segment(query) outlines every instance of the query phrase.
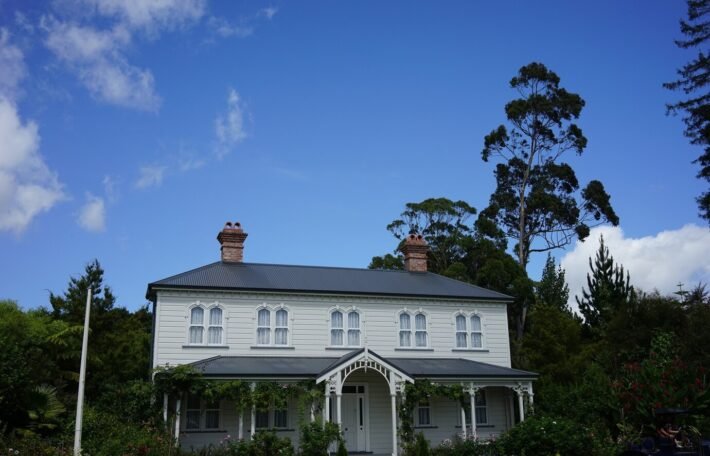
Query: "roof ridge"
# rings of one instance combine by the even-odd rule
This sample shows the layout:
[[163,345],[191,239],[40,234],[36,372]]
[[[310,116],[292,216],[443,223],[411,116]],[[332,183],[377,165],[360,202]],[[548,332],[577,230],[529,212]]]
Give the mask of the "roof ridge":
[[160,279],[151,283],[155,283],[169,280],[188,274],[213,266],[216,264],[221,263],[221,261],[217,261],[185,271],[181,273],[175,274],[171,276]]

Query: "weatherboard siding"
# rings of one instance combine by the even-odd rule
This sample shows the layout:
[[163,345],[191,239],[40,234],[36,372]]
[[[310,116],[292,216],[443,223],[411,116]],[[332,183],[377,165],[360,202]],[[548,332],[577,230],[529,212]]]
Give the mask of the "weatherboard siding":
[[[349,350],[329,349],[329,312],[337,306],[345,311],[353,307],[361,313],[362,345],[385,357],[430,357],[463,358],[508,367],[510,363],[506,307],[505,303],[452,300],[341,296],[317,296],[313,295],[233,293],[158,291],[156,307],[156,338],[154,356],[154,366],[188,363],[215,356],[315,356],[340,357]],[[208,307],[217,302],[224,310],[224,347],[186,347],[188,341],[189,307],[199,302]],[[283,305],[289,310],[290,348],[255,348],[257,308],[263,304],[273,307]],[[405,308],[411,312],[422,311],[428,316],[429,346],[427,350],[398,350],[398,313]],[[455,351],[455,312],[476,312],[481,316],[484,329],[484,351]]]

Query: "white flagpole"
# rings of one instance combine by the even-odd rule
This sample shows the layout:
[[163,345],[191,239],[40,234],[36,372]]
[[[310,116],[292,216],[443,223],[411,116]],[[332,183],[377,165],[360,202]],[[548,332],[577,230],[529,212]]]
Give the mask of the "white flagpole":
[[84,390],[85,384],[86,368],[88,344],[89,326],[90,311],[92,295],[92,289],[88,288],[86,307],[85,314],[84,328],[79,380],[75,431],[74,450],[74,456],[81,456],[81,450],[82,428],[83,412]]

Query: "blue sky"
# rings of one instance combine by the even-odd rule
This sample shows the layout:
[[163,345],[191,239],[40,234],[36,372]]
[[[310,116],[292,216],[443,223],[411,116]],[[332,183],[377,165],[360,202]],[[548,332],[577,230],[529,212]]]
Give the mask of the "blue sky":
[[[226,220],[241,221],[249,235],[245,251],[246,261],[365,267],[372,256],[389,252],[397,245],[385,227],[410,202],[443,195],[484,209],[494,185],[491,163],[479,159],[484,135],[504,121],[503,106],[516,95],[507,84],[520,66],[538,60],[559,74],[564,87],[581,95],[587,104],[579,122],[590,142],[582,158],[569,157],[582,183],[594,178],[603,181],[622,222],[611,252],[637,267],[640,286],[670,291],[670,283],[710,280],[708,229],[698,217],[694,199],[704,188],[691,161],[700,153],[684,139],[680,119],[665,116],[664,104],[678,97],[661,87],[692,54],[674,47],[685,2],[316,2],[209,2],[205,0],[57,0],[52,2],[0,0],[0,191],[0,296],[30,307],[48,304],[48,291],[62,292],[70,275],[79,275],[88,261],[98,257],[121,305],[133,309],[143,304],[146,283],[219,259],[216,235]],[[581,246],[555,253],[582,277],[587,260],[571,261]],[[665,283],[647,280],[660,262],[668,265]],[[529,275],[537,278],[544,258],[538,257],[530,264]]]

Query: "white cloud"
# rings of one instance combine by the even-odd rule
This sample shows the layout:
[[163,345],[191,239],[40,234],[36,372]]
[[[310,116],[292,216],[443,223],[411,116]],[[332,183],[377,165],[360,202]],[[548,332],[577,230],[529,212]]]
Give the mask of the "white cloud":
[[99,14],[110,17],[114,17],[131,27],[154,31],[159,28],[172,29],[199,20],[204,14],[206,7],[206,0],[84,0],[84,3],[95,7]]
[[144,166],[139,169],[139,177],[135,184],[136,188],[142,189],[155,186],[160,186],[163,180],[165,171],[167,166],[154,165],[152,166]]
[[26,70],[23,53],[18,47],[11,44],[9,33],[6,28],[0,28],[0,95],[12,100],[16,98],[19,84],[26,74]]
[[242,38],[252,35],[254,31],[254,27],[250,25],[240,25],[230,24],[226,19],[215,17],[210,17],[208,24],[210,28],[214,31],[214,33],[223,38],[226,38],[234,36]]
[[50,18],[44,23],[48,33],[46,43],[47,47],[61,60],[74,70],[93,96],[106,102],[120,106],[152,111],[158,110],[160,99],[155,90],[153,74],[148,70],[130,65],[122,54],[122,49],[131,43],[132,37],[125,27],[117,26],[109,30],[103,30],[71,23],[63,23]]
[[119,196],[116,182],[112,176],[106,175],[102,180],[102,184],[104,188],[104,192],[108,201],[113,202],[117,201]]
[[0,157],[0,229],[20,233],[25,229],[35,216],[48,210],[65,197],[62,187],[55,173],[50,170],[39,153],[40,138],[37,124],[31,121],[23,124],[14,104],[0,95]]
[[570,304],[576,309],[575,295],[581,295],[582,287],[586,285],[586,276],[589,271],[589,258],[595,256],[599,246],[599,236],[602,235],[616,263],[622,265],[630,273],[632,285],[644,291],[652,291],[656,289],[662,293],[672,293],[677,290],[677,283],[682,282],[687,288],[699,282],[710,282],[710,229],[692,224],[688,224],[677,230],[663,231],[655,235],[638,238],[627,238],[620,227],[595,227],[586,241],[576,243],[574,249],[566,254],[561,260],[561,265],[566,271],[566,277],[570,290]]
[[278,8],[276,7],[271,6],[271,7],[264,8],[259,11],[258,15],[263,16],[270,20],[275,16],[278,11]]
[[94,232],[101,232],[105,230],[105,225],[106,213],[105,204],[103,198],[97,197],[87,192],[86,201],[80,212],[78,219],[78,224],[87,231]]
[[245,139],[247,135],[245,129],[244,121],[245,113],[245,108],[238,93],[233,89],[230,88],[227,101],[228,107],[226,115],[219,115],[215,121],[215,131],[217,139],[217,154],[218,158],[222,158],[231,151],[234,147]]

